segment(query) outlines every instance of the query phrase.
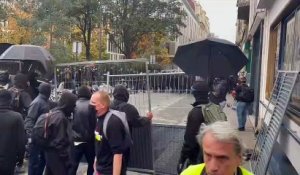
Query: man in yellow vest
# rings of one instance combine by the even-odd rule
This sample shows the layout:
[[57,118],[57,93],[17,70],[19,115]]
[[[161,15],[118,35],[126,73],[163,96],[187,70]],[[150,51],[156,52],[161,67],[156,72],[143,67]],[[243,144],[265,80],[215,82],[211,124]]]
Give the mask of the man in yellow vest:
[[243,147],[237,131],[227,122],[223,122],[219,121],[207,126],[201,127],[200,131],[200,135],[197,136],[197,139],[201,147],[203,148],[204,162],[203,164],[194,165],[190,166],[180,174],[183,175],[254,175],[244,168],[239,165],[242,163],[242,157]]

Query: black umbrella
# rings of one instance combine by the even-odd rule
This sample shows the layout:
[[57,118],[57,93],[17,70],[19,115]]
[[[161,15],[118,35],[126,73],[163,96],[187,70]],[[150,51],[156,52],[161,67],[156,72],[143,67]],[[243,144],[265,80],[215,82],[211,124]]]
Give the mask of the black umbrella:
[[39,46],[31,45],[14,45],[10,47],[0,56],[0,61],[12,60],[15,61],[22,61],[25,65],[26,66],[22,69],[27,69],[23,71],[27,71],[38,70],[43,74],[50,74],[45,76],[50,77],[51,77],[53,73],[54,62],[55,60],[51,54],[44,48]]
[[227,77],[231,75],[235,75],[247,64],[248,60],[238,46],[226,40],[215,38],[208,38],[203,40],[193,43],[181,46],[179,46],[174,59],[174,63],[177,65],[187,74],[200,76],[204,78],[223,77]]

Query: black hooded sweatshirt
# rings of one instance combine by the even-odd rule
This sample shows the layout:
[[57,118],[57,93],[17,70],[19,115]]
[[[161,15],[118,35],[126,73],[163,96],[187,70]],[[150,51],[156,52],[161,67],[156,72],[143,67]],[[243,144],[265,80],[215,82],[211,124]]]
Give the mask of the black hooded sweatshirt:
[[39,87],[39,94],[33,101],[30,105],[27,116],[25,119],[25,129],[28,137],[32,136],[31,135],[32,130],[37,120],[41,115],[49,112],[50,108],[48,99],[49,99],[51,92],[51,85],[47,83],[41,83]]
[[[74,110],[77,98],[75,94],[69,93],[63,93],[61,97],[57,107],[50,112],[51,117],[50,117],[48,125],[49,133],[50,136],[49,141],[49,145],[46,150],[46,152],[49,151],[55,151],[61,158],[61,159],[67,163],[69,163],[70,160],[69,153],[73,142],[72,137],[72,133],[71,126],[67,117],[69,117]],[[44,114],[42,115],[46,115],[48,114]]]
[[129,94],[127,89],[123,86],[120,85],[115,87],[113,94],[114,99],[112,103],[111,104],[110,108],[116,110],[127,113],[126,114],[126,115],[130,130],[132,130],[132,127],[141,127],[151,122],[150,121],[147,117],[141,117],[138,111],[133,105],[128,103],[129,98]]
[[18,113],[13,111],[9,106],[9,105],[11,101],[11,96],[9,92],[5,90],[1,90],[2,92],[0,100],[0,167],[3,168],[9,168],[12,166],[14,167],[18,159],[19,158],[23,156],[25,148],[25,134],[23,120],[22,116]]

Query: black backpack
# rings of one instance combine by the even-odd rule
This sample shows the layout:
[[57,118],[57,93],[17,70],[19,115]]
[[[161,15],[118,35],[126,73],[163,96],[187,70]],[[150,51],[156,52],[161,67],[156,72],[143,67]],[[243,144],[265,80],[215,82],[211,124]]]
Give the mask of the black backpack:
[[241,101],[245,102],[250,103],[254,101],[254,89],[251,88],[247,86],[242,86],[241,91],[238,95],[238,99]]
[[10,94],[11,92],[12,98],[12,102],[11,106],[13,110],[22,114],[23,114],[23,107],[20,102],[20,97],[23,90],[18,89],[18,88],[13,87],[9,89]]
[[49,145],[51,133],[49,129],[49,123],[50,119],[53,114],[50,111],[49,113],[41,115],[38,119],[33,128],[31,138],[33,143],[39,146],[44,148],[48,146]]

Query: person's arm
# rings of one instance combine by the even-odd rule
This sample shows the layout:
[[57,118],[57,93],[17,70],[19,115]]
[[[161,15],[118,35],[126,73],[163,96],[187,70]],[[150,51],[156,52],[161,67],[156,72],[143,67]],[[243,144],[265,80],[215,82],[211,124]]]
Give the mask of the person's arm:
[[127,116],[128,124],[133,127],[141,127],[147,125],[152,120],[153,114],[151,112],[147,113],[147,115],[146,117],[140,116],[140,115],[137,109],[132,105],[128,104],[128,107],[127,105],[125,109],[124,107],[124,112],[125,112]]
[[32,132],[32,130],[34,126],[36,121],[37,121],[39,110],[39,103],[34,103],[29,107],[28,114],[25,119],[25,130],[28,137],[30,137]]
[[114,154],[113,161],[113,175],[119,175],[121,174],[122,160],[123,155],[121,154]]

